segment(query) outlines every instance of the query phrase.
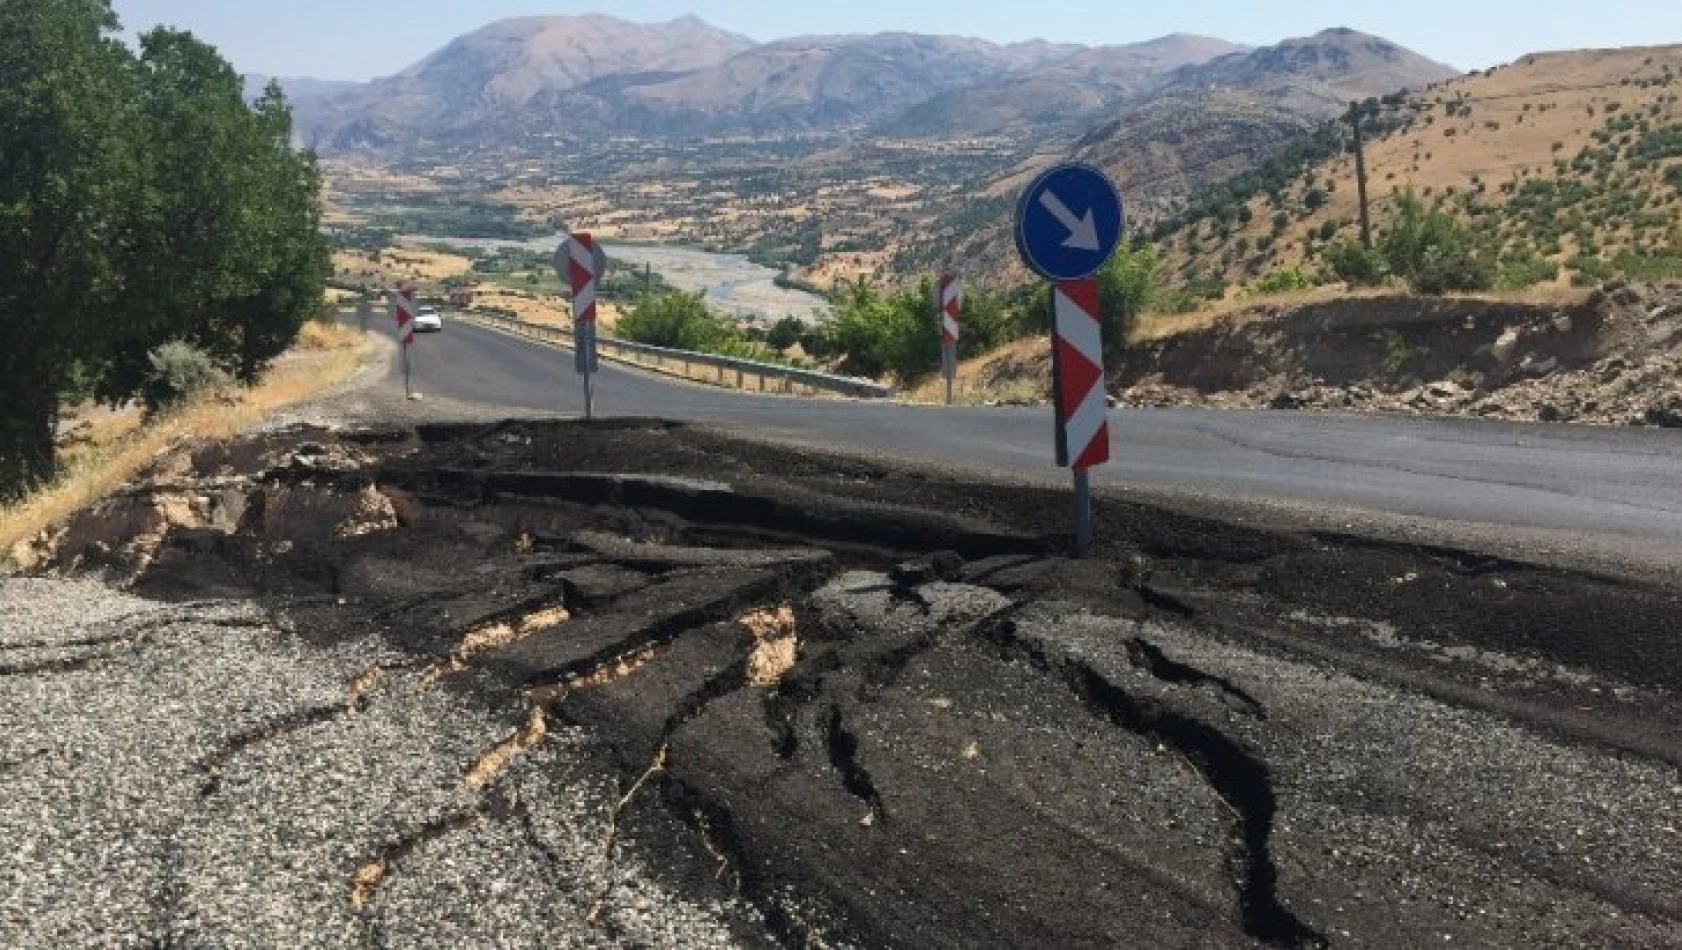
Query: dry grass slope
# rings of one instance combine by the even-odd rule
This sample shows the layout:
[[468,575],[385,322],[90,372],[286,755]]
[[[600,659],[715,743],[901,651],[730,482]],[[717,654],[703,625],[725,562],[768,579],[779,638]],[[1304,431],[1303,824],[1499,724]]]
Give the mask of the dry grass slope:
[[[1429,200],[1442,199],[1508,250],[1527,245],[1563,265],[1585,249],[1609,259],[1622,250],[1652,250],[1674,240],[1682,200],[1677,156],[1642,161],[1639,147],[1647,134],[1682,129],[1682,46],[1536,54],[1497,69],[1452,80],[1410,97],[1392,113],[1410,120],[1403,128],[1368,144],[1367,161],[1374,227],[1387,220],[1396,197],[1409,187]],[[1354,157],[1345,153],[1321,165],[1291,184],[1277,203],[1264,194],[1247,202],[1248,222],[1224,227],[1211,219],[1172,237],[1170,247],[1177,262],[1240,284],[1276,268],[1317,268],[1328,241],[1357,235],[1359,215]],[[1556,246],[1537,226],[1501,211],[1526,190],[1552,188],[1557,183],[1585,186],[1590,201],[1550,198],[1550,216],[1563,225]]]
[[150,423],[142,423],[137,411],[117,413],[96,423],[81,444],[66,451],[62,473],[55,482],[16,505],[0,507],[0,573],[15,561],[14,548],[46,528],[107,495],[160,455],[184,440],[228,438],[245,430],[277,410],[309,398],[350,377],[362,364],[369,349],[360,334],[341,328],[307,323],[295,348],[278,361],[259,385],[225,395],[201,399]]

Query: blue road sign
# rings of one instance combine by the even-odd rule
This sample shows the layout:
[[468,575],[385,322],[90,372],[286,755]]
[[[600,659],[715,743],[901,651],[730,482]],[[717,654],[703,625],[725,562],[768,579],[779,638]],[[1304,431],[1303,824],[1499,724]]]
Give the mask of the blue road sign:
[[1125,209],[1112,183],[1102,171],[1088,165],[1073,163],[1056,166],[1038,176],[1024,193],[1017,210],[1016,233],[1017,247],[1028,267],[1052,281],[1074,280],[1091,276],[1112,256],[1125,230]]

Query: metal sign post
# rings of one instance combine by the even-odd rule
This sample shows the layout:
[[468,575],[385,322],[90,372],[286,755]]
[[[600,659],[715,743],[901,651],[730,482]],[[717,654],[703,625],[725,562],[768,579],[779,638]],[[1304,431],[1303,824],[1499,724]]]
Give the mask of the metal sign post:
[[586,421],[593,419],[593,377],[599,366],[597,351],[597,287],[607,271],[607,260],[604,249],[586,232],[571,233],[556,250],[555,266],[571,289],[574,318],[575,369],[583,378]]
[[1044,172],[1026,189],[1018,206],[1015,235],[1019,251],[1028,267],[1054,284],[1052,294],[1053,398],[1056,410],[1056,464],[1072,469],[1075,507],[1075,557],[1085,557],[1092,543],[1090,468],[1110,460],[1110,445],[1098,282],[1093,277],[1116,250],[1125,229],[1125,209],[1111,182],[1100,170],[1083,164],[1064,164]]
[[948,271],[939,277],[936,294],[936,303],[940,324],[942,343],[942,368],[945,381],[945,403],[950,407],[954,402],[954,384],[957,371],[958,355],[957,349],[961,330],[960,318],[962,308],[963,286],[960,278]]
[[414,343],[415,291],[411,288],[400,288],[390,293],[391,307],[401,346],[405,394],[407,399],[414,400],[418,398],[411,385],[411,366],[409,348]]

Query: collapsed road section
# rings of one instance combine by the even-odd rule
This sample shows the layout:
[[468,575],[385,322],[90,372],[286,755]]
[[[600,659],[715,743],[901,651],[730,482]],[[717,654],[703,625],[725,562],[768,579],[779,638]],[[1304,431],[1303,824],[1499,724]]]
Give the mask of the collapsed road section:
[[[161,942],[557,943],[666,946],[1658,945],[1682,943],[1682,645],[1673,634],[1682,598],[1661,585],[1355,537],[1241,527],[1099,497],[1097,556],[1065,561],[1062,494],[767,446],[678,425],[515,423],[486,426],[284,431],[182,452],[40,542],[40,575],[103,575],[132,588],[116,607],[73,624],[8,623],[0,653],[9,727],[0,751],[0,828],[26,846],[0,858],[9,898],[0,943],[76,943],[116,931]],[[144,727],[112,719],[103,701],[141,706],[150,690],[180,762],[126,788],[143,834],[89,805],[130,767]],[[99,907],[101,841],[121,836],[135,856],[117,903]],[[53,580],[0,585],[0,607],[21,619]]]

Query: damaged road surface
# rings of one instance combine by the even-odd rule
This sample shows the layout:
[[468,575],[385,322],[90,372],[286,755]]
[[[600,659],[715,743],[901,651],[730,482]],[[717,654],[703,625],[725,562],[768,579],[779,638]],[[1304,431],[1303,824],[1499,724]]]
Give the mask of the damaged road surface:
[[[175,456],[41,545],[39,577],[0,582],[0,900],[0,945],[1114,946],[1682,945],[1682,651],[1679,596],[1664,585],[1346,536],[1238,527],[1099,497],[1099,555],[1084,563],[1061,560],[1062,494],[751,444],[691,427],[641,422],[281,431]],[[97,572],[128,586],[127,594],[83,578]]]

